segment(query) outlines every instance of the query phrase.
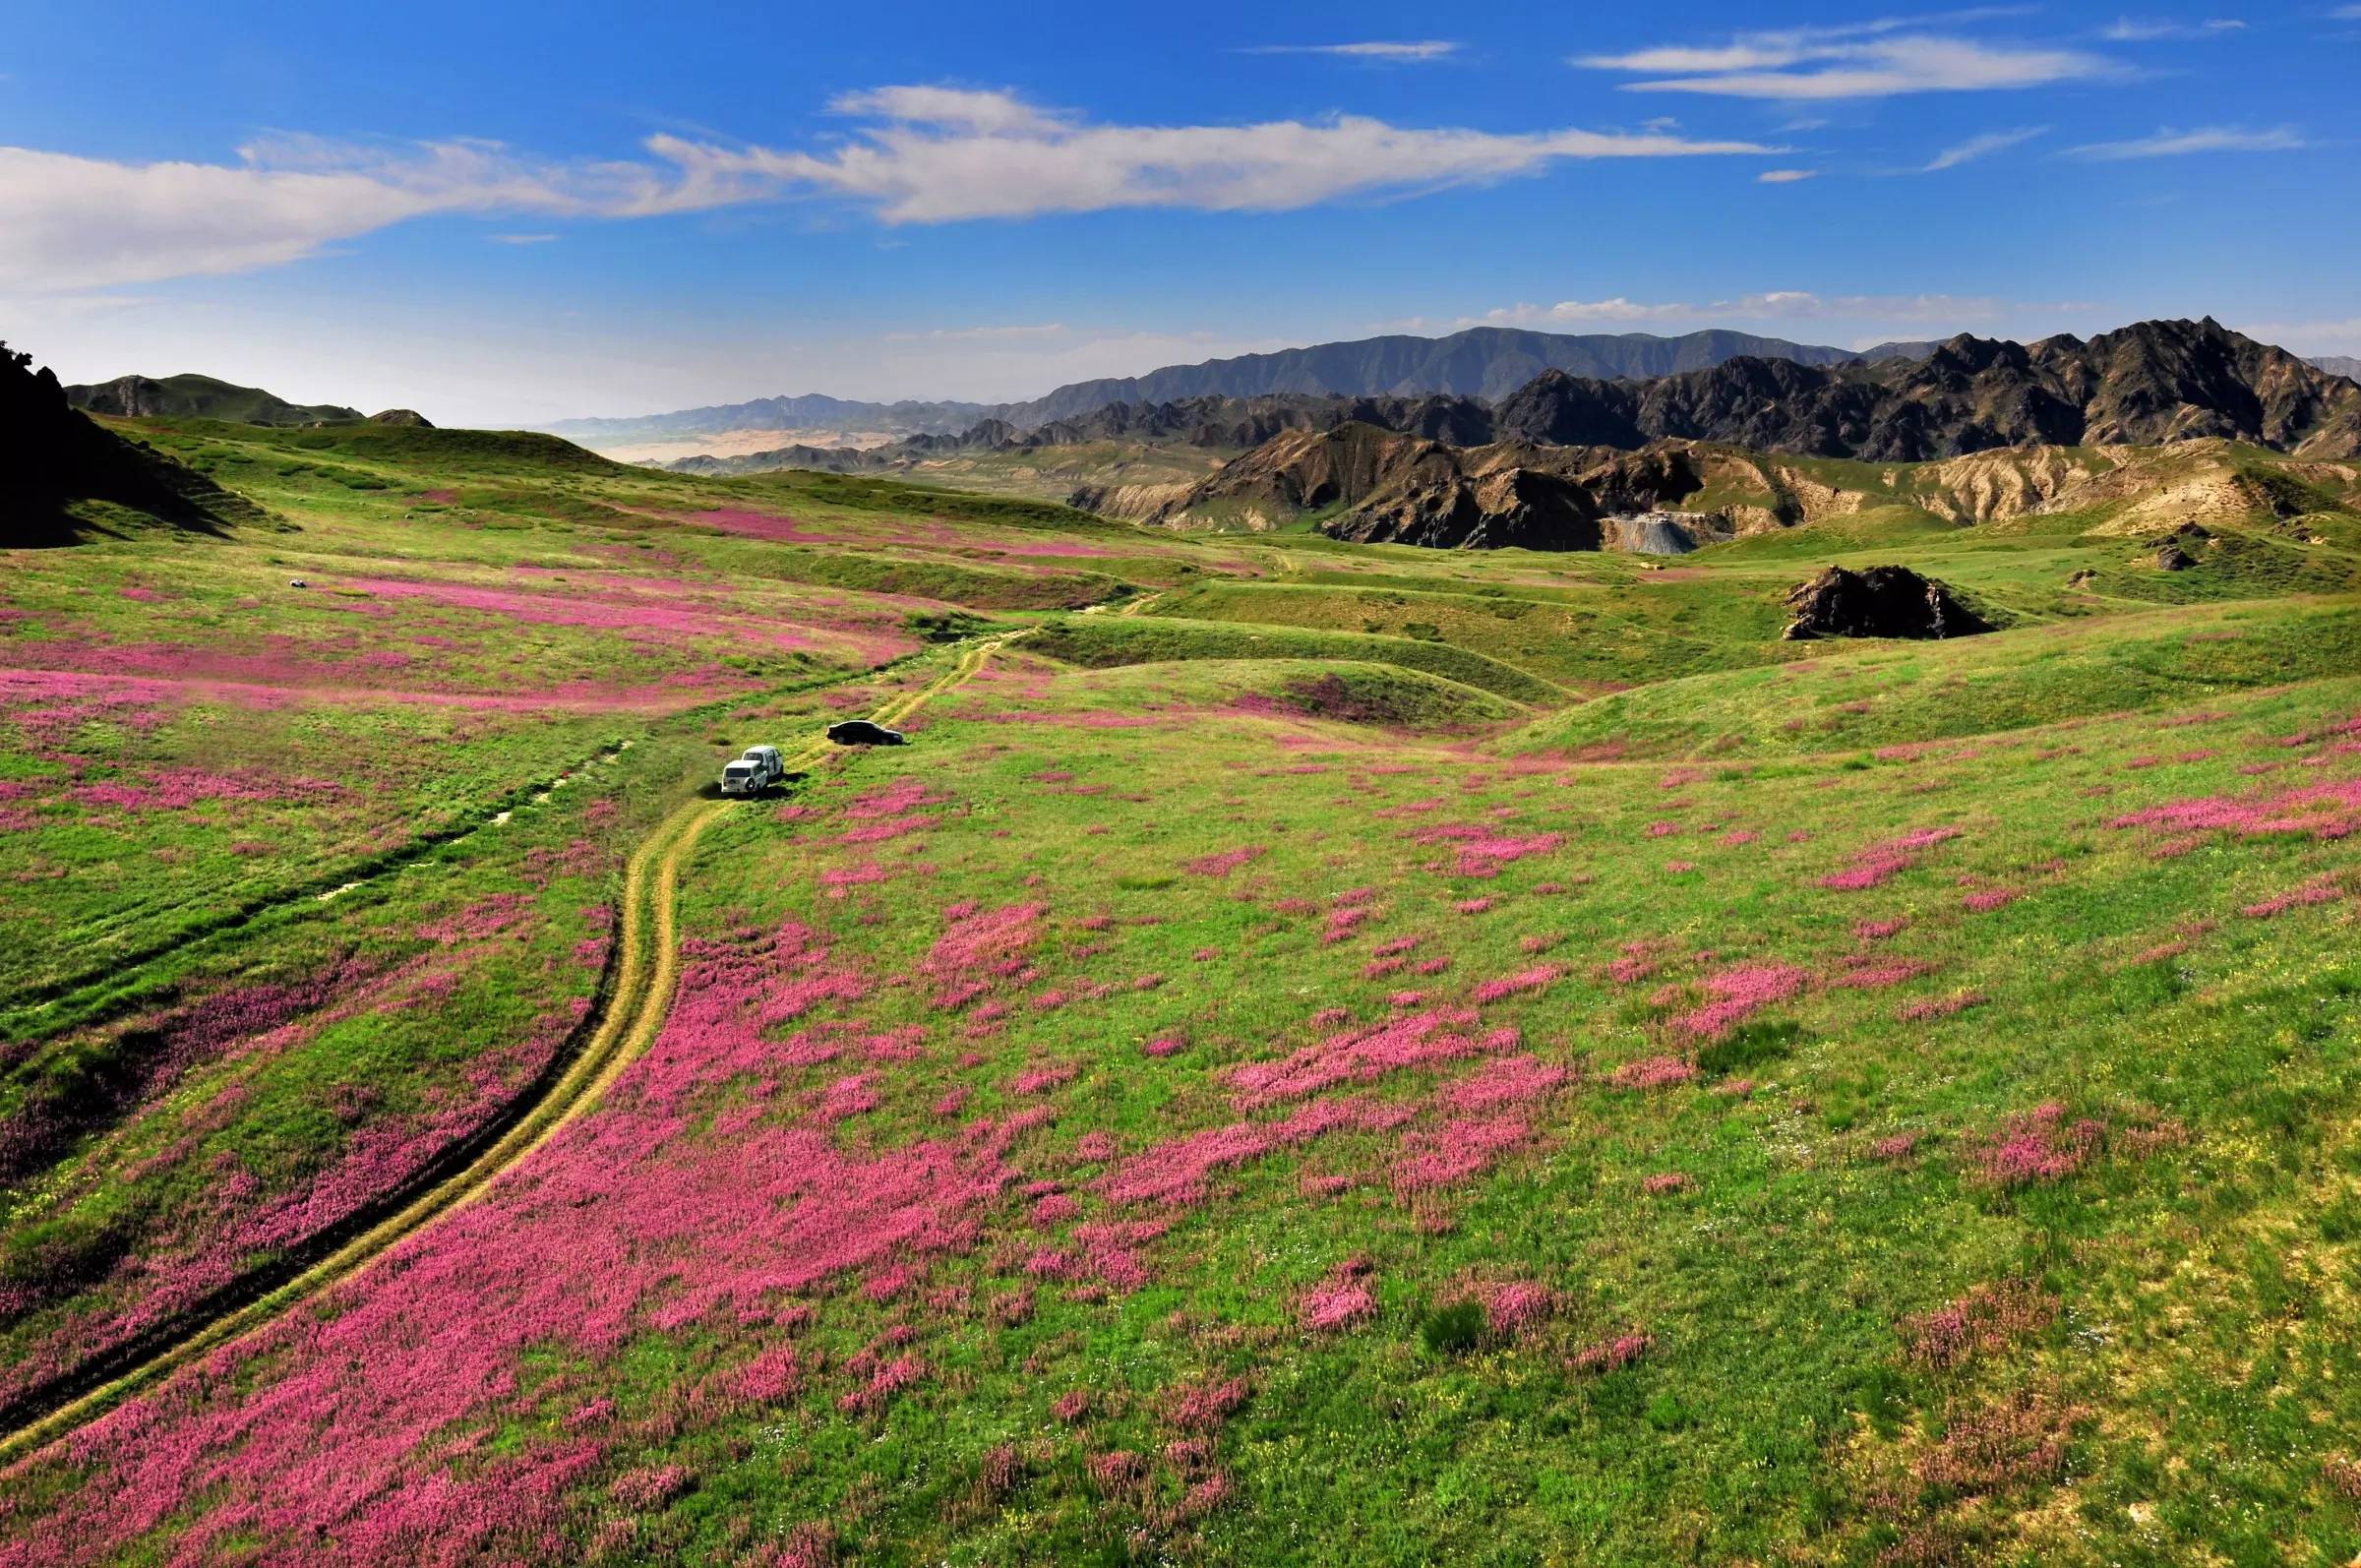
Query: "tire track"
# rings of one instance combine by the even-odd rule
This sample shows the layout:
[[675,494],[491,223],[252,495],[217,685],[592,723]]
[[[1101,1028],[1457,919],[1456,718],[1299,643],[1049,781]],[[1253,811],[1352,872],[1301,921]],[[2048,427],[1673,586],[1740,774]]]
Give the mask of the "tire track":
[[[621,949],[607,1005],[586,1045],[541,1099],[521,1109],[513,1123],[460,1170],[394,1209],[280,1285],[180,1333],[120,1371],[102,1367],[94,1385],[60,1387],[56,1400],[0,1435],[0,1465],[11,1465],[213,1351],[264,1326],[309,1297],[356,1276],[394,1247],[478,1196],[597,1103],[653,1042],[667,1016],[679,974],[677,901],[680,873],[703,833],[738,803],[699,799],[667,816],[631,856],[622,896]],[[878,709],[872,721],[890,725],[972,680],[999,648],[1029,633],[1029,630],[987,638],[966,648],[941,678]],[[806,770],[833,750],[823,734],[793,754],[791,767]]]

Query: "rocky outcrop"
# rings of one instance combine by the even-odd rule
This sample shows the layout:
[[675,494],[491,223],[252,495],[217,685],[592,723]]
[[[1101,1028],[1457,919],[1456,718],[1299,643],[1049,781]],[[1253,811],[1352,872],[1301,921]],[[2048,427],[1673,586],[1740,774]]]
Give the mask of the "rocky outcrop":
[[1365,543],[1390,543],[1448,549],[1520,548],[1550,551],[1599,550],[1604,541],[1598,503],[1580,484],[1545,470],[1514,466],[1470,474],[1453,463],[1437,463],[1321,528],[1331,537]]
[[1875,566],[1858,573],[1834,565],[1818,576],[1790,590],[1785,601],[1793,616],[1782,635],[1788,640],[1804,640],[1830,636],[1857,636],[1939,639],[1991,632],[1993,628],[1957,599],[1946,585],[1901,566]]
[[381,425],[408,428],[429,429],[435,428],[431,422],[414,410],[403,408],[393,408],[371,415],[368,422]]
[[1189,481],[1133,484],[1112,483],[1087,484],[1076,487],[1068,496],[1067,504],[1077,510],[1123,520],[1143,521],[1169,507],[1184,501],[1193,486]]
[[[1322,514],[1321,531],[1339,539],[1439,548],[1519,548],[1561,551],[1639,547],[1673,552],[1733,531],[1727,519],[1657,517],[1657,526],[1625,527],[1620,518],[1658,513],[1703,487],[1698,455],[1678,447],[1638,452],[1495,443],[1465,448],[1354,422],[1330,431],[1287,431],[1195,484],[1174,487],[1153,511],[1124,513],[1169,527],[1272,528],[1308,514]],[[1088,505],[1100,497],[1076,493],[1075,505]]]

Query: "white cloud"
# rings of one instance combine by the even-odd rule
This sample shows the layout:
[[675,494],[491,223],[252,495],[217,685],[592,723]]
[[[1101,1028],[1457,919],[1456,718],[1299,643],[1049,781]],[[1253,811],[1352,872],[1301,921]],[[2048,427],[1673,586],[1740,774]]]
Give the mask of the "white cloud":
[[844,115],[938,126],[950,131],[986,136],[1018,136],[1054,133],[1065,127],[1065,117],[1041,109],[1008,92],[921,86],[894,86],[836,95],[827,105],[831,112]]
[[376,146],[280,135],[244,146],[237,163],[126,163],[30,149],[0,148],[0,290],[89,291],[172,277],[226,274],[286,264],[382,228],[435,213],[633,219],[817,195],[849,199],[894,224],[1146,208],[1279,211],[1358,196],[1414,194],[1533,174],[1566,160],[1772,153],[1752,142],[1563,129],[1517,133],[1397,127],[1369,117],[1176,127],[1094,124],[1005,92],[898,85],[839,96],[829,107],[872,122],[843,144],[817,152],[715,145],[667,134],[647,139],[648,159],[600,161],[537,159],[482,140]]
[[1763,171],[1756,176],[1758,182],[1768,184],[1786,184],[1802,182],[1816,177],[1817,170],[1794,168],[1779,168]]
[[1921,168],[1920,172],[1938,172],[1960,166],[2024,144],[2047,133],[2049,127],[2039,126],[1980,134],[1944,150]]
[[2113,161],[2226,151],[2269,151],[2301,150],[2309,145],[2300,132],[2289,126],[2263,128],[2218,126],[2180,131],[2165,129],[2147,137],[2083,145],[2069,150],[2069,155],[2089,160]]
[[2027,303],[1990,297],[1928,293],[1913,295],[1824,295],[1808,290],[1773,290],[1706,301],[1646,303],[1619,297],[1594,301],[1566,301],[1548,306],[1523,304],[1459,319],[1456,326],[1509,326],[1555,330],[1594,328],[1604,324],[1652,324],[1679,328],[1811,323],[1884,328],[1881,332],[1848,333],[1863,343],[1893,337],[1910,330],[1956,332],[1973,324],[2090,310],[2082,302]]
[[1845,27],[1805,28],[1747,33],[1720,44],[1660,46],[1619,54],[1579,57],[1575,63],[1589,68],[1641,75],[1648,79],[1623,85],[1623,90],[1682,92],[1777,100],[1826,100],[1880,97],[1921,92],[2017,89],[2116,74],[2120,68],[2103,57],[2080,49],[1989,43],[1956,35],[1912,30],[1921,25],[1909,19],[1889,19]]
[[398,148],[358,147],[304,138],[275,138],[248,145],[235,165],[177,162],[131,164],[25,149],[0,148],[0,288],[85,291],[179,276],[219,275],[284,264],[392,224],[437,212],[534,212],[555,215],[636,216],[694,210],[746,198],[726,175],[634,163],[552,163],[521,160],[494,143],[453,142]]
[[2235,329],[2259,340],[2279,344],[2296,353],[2312,355],[2327,354],[2361,355],[2361,315],[2340,320],[2242,323]]
[[943,110],[882,92],[861,97],[880,119],[853,142],[821,153],[694,144],[666,136],[650,141],[652,151],[707,181],[765,181],[785,190],[829,193],[869,206],[888,223],[927,223],[1146,208],[1238,211],[1291,210],[1356,196],[1414,193],[1529,175],[1566,160],[1768,153],[1777,150],[1750,142],[1690,140],[1662,134],[1620,134],[1569,129],[1520,133],[1406,128],[1359,115],[1231,126],[1155,127],[1090,123],[1043,114],[1008,93],[961,93]]
[[1411,41],[1370,41],[1307,45],[1265,45],[1242,48],[1237,52],[1254,55],[1319,55],[1393,63],[1423,63],[1447,59],[1462,48],[1457,41],[1433,40]]
[[2194,23],[2125,17],[2101,30],[2099,35],[2111,42],[2139,42],[2210,36],[2245,29],[2246,23],[2236,19],[2208,19]]
[[485,236],[490,242],[510,246],[530,246],[555,242],[560,236],[551,232],[514,232],[492,234]]

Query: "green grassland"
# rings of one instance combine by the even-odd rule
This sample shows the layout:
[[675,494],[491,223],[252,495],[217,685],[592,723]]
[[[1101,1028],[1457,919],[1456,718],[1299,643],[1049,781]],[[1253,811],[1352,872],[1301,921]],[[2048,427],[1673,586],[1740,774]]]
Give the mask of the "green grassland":
[[[2250,453],[2252,511],[2212,514],[2185,572],[2114,527],[2124,508],[1963,527],[1924,512],[1926,473],[1798,465],[1880,505],[1674,560],[1355,547],[1316,537],[1150,533],[1031,499],[813,473],[709,481],[612,464],[549,439],[493,433],[127,421],[269,514],[218,539],[121,524],[75,548],[10,553],[0,620],[0,1404],[285,1263],[528,1096],[608,986],[624,863],[736,751],[932,692],[903,749],[834,754],[775,797],[718,814],[679,884],[682,982],[668,1028],[601,1103],[473,1203],[237,1348],[0,1475],[0,1551],[26,1563],[554,1557],[588,1562],[2345,1563],[2361,1550],[2361,531],[2345,485]],[[1784,593],[1827,565],[1895,562],[1944,579],[2002,630],[1944,643],[1782,642]],[[960,685],[959,653],[1017,632]]]

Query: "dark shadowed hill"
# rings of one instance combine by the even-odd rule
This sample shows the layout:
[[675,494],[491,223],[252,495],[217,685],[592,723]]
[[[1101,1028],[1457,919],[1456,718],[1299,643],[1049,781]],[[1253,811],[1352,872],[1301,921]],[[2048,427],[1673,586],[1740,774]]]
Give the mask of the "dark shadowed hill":
[[264,515],[251,503],[162,453],[99,426],[72,407],[53,374],[0,343],[0,548],[70,543],[111,507],[185,528],[210,531]]
[[264,390],[239,386],[202,375],[184,374],[160,378],[132,375],[97,384],[69,386],[63,390],[70,405],[93,413],[117,417],[165,418],[209,418],[240,423],[282,427],[353,422],[363,417],[359,410],[339,405],[304,405],[291,403]]

